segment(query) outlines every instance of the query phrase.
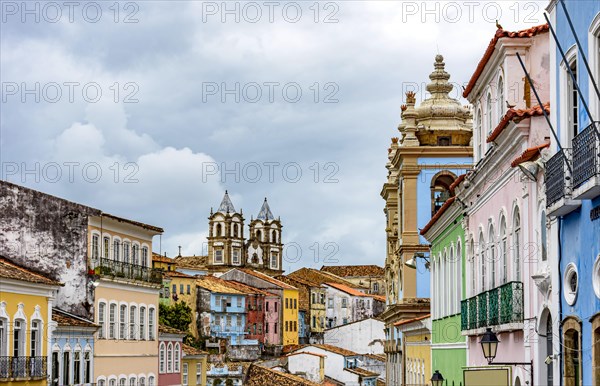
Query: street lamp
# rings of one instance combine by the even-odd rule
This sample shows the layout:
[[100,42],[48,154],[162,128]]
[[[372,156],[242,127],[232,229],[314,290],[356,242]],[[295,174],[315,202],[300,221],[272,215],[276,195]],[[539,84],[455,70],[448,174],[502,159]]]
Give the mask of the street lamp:
[[426,268],[428,268],[429,262],[428,258],[424,255],[426,254],[422,252],[416,252],[413,256],[413,257],[408,260],[404,263],[407,267],[412,269],[416,269],[416,262],[418,258],[422,258],[422,259],[426,260]]
[[443,384],[444,379],[442,375],[439,371],[440,370],[435,370],[435,371],[431,379],[431,385],[434,386],[442,386]]
[[496,356],[497,348],[499,341],[495,333],[490,329],[492,328],[487,328],[480,342],[483,352],[484,356],[487,360],[490,365]]

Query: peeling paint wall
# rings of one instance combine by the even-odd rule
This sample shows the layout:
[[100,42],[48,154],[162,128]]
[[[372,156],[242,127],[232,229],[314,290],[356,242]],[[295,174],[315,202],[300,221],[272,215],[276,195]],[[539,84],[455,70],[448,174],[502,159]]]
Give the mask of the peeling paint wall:
[[20,265],[41,273],[64,284],[58,293],[55,305],[69,312],[88,318],[93,318],[93,293],[87,273],[87,248],[88,216],[101,214],[99,210],[78,204],[4,181],[0,181],[0,254]]

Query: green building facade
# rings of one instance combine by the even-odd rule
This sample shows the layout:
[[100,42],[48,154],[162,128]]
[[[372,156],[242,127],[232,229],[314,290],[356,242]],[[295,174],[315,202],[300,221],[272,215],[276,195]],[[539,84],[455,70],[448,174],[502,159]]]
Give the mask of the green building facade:
[[460,301],[465,298],[465,271],[466,249],[464,231],[462,224],[463,215],[461,206],[459,202],[454,203],[454,198],[450,198],[420,233],[431,243],[430,261],[431,289],[432,339],[431,341],[432,369],[437,370],[442,374],[448,386],[458,386],[463,384],[463,367],[467,365],[466,352],[466,337],[461,335]]

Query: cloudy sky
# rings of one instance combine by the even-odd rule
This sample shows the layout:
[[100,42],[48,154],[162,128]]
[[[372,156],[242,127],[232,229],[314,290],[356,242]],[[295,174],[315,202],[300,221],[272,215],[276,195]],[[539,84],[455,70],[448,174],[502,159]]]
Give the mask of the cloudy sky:
[[385,250],[383,200],[378,196],[387,174],[385,167],[390,137],[396,136],[400,109],[406,89],[423,89],[437,53],[443,54],[453,83],[466,84],[494,33],[497,18],[506,30],[524,29],[544,22],[542,13],[548,1],[455,2],[363,1],[312,2],[242,2],[160,1],[47,3],[2,1],[0,73],[2,84],[0,155],[3,179],[164,228],[166,233],[154,245],[173,257],[181,244],[184,254],[201,254],[205,245],[209,208],[217,208],[226,188],[247,220],[256,215],[266,196],[275,215],[282,218],[287,246],[285,270],[328,264],[384,264]]

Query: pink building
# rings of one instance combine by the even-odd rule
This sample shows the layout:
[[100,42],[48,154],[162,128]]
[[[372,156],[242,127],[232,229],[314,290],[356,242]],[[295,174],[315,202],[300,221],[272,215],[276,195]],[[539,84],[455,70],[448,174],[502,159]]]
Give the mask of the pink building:
[[280,322],[282,320],[281,311],[281,302],[280,297],[274,294],[265,297],[265,346],[273,346],[281,345],[281,338],[282,334]]
[[[543,163],[551,135],[543,113],[516,55],[521,55],[546,112],[550,113],[549,66],[550,61],[548,25],[543,25],[516,32],[497,30],[463,94],[472,104],[474,117],[473,142],[475,168],[460,181],[455,194],[465,208],[465,239],[467,243],[467,256],[465,281],[466,296],[461,305],[462,323],[462,334],[467,336],[468,367],[487,367],[489,362],[483,357],[480,339],[488,327],[497,334],[500,341],[495,362],[534,362],[535,373],[545,373],[548,367],[544,365],[547,323],[557,319],[549,313],[552,301],[549,290],[551,262],[547,259],[545,197],[543,182]],[[538,379],[546,379],[541,375],[536,375],[536,380],[530,379],[530,368],[526,366],[513,366],[510,373],[512,385],[539,384]]]
[[182,353],[182,341],[186,334],[179,330],[162,325],[159,325],[159,367],[158,386],[168,386],[181,385],[182,383],[181,365]]

